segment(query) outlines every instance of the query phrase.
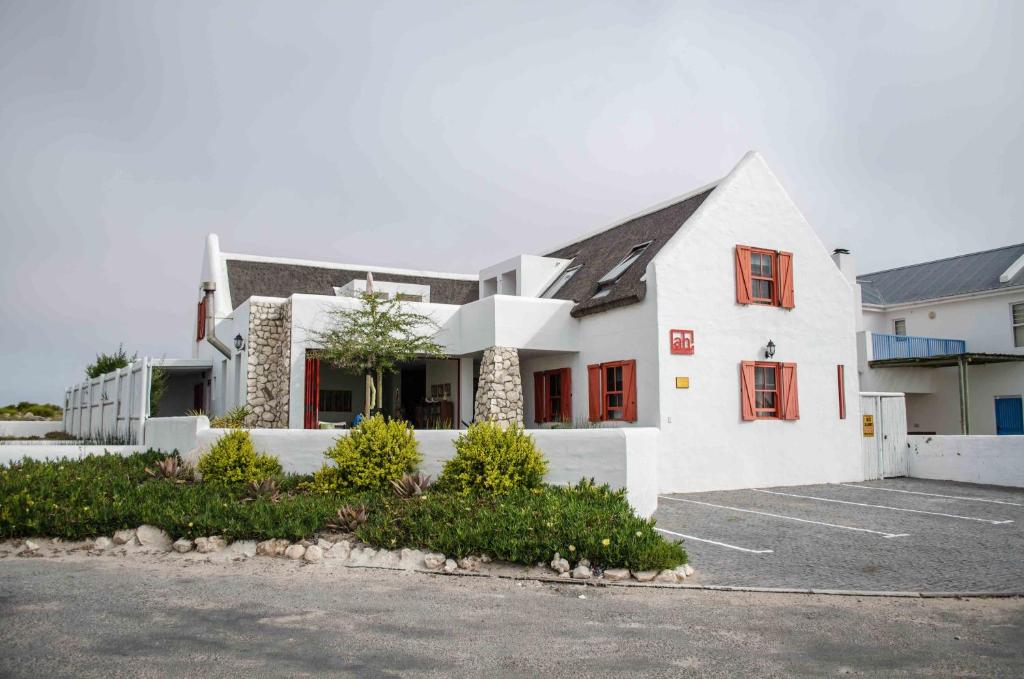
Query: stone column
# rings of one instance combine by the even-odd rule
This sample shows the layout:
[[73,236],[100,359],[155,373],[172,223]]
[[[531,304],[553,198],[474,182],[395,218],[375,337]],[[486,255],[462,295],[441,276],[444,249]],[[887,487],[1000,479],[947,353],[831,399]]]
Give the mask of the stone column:
[[510,424],[523,428],[523,396],[519,357],[516,348],[490,347],[484,351],[480,369],[479,382],[474,412],[476,421],[495,421],[504,427]]
[[246,405],[249,411],[245,421],[247,426],[257,428],[288,428],[289,413],[291,326],[291,310],[289,301],[254,301],[250,303],[249,335],[247,342],[248,361]]

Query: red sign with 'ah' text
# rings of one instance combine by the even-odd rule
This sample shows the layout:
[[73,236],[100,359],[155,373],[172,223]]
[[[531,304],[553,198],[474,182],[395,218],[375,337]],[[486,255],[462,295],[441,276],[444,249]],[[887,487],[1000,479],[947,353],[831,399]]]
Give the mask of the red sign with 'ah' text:
[[670,332],[670,350],[671,354],[690,355],[694,354],[694,331],[686,329],[672,329]]

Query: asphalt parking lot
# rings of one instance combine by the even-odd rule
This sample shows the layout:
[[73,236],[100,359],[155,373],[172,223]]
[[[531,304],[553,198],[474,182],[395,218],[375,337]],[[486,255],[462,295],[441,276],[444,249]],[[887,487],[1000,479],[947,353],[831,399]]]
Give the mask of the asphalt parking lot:
[[853,483],[663,495],[658,502],[657,526],[667,537],[684,536],[685,546],[700,575],[698,583],[737,586],[932,592],[1024,592],[1024,490],[903,478]]

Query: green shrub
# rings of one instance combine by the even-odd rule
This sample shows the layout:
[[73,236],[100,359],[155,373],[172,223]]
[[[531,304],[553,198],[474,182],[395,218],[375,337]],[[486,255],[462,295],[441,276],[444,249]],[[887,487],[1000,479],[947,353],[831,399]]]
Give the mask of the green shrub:
[[438,482],[439,488],[464,494],[476,491],[502,493],[518,488],[535,488],[541,485],[547,469],[547,463],[535,446],[533,439],[520,428],[514,427],[503,428],[492,422],[479,422],[471,425],[466,432],[458,437],[455,442],[456,455],[445,464]]
[[222,428],[239,429],[246,428],[245,420],[250,411],[244,406],[241,406],[228,410],[224,415],[210,418],[210,428]]
[[346,436],[341,436],[324,454],[335,466],[327,464],[315,473],[311,487],[318,492],[325,493],[344,491],[391,491],[391,481],[400,481],[404,474],[414,471],[422,460],[412,427],[403,421],[397,420],[388,421],[378,414],[365,419]]
[[281,474],[283,469],[276,457],[256,452],[249,433],[243,430],[233,430],[224,435],[205,453],[198,459],[197,468],[202,475],[204,481],[227,483],[247,483],[264,480]]
[[357,536],[367,543],[386,547],[403,546],[437,551],[453,558],[486,553],[496,559],[525,564],[550,561],[556,551],[574,563],[584,558],[601,567],[622,567],[640,570],[672,568],[686,562],[686,554],[679,543],[668,542],[654,530],[654,522],[636,516],[622,492],[583,481],[572,487],[516,488],[505,494],[473,493],[467,495],[432,492],[414,500],[381,497],[370,509],[368,522],[356,530]]
[[[104,455],[73,460],[37,461],[28,459],[0,467],[0,539],[36,536],[47,536],[73,540],[112,534],[115,530],[147,524],[160,527],[175,537],[222,535],[231,540],[281,538],[296,540],[310,537],[337,514],[339,498],[311,495],[283,495],[277,501],[268,497],[245,502],[249,494],[247,486],[204,483],[176,484],[152,479],[146,471],[164,458],[164,453],[150,452],[128,456]],[[301,478],[285,476],[281,485],[294,487]]]

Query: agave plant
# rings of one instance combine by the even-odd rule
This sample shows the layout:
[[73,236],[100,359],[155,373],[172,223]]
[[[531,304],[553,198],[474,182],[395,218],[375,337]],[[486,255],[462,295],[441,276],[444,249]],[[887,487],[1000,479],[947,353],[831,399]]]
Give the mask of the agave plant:
[[430,476],[421,472],[416,472],[412,474],[405,473],[400,480],[392,480],[390,481],[397,496],[401,498],[409,498],[422,495],[431,486],[432,481]]
[[178,483],[186,483],[192,481],[194,477],[194,473],[192,467],[185,463],[181,462],[177,456],[172,455],[166,457],[162,460],[157,460],[155,468],[145,467],[145,472],[155,479],[162,480],[168,480]]
[[346,505],[338,509],[337,516],[335,520],[327,524],[327,528],[344,532],[352,533],[362,525],[367,522],[368,518],[367,509],[365,505]]
[[250,482],[247,487],[248,496],[242,501],[253,501],[260,498],[265,498],[275,503],[281,500],[281,493],[277,485],[276,480],[268,478],[258,482]]

